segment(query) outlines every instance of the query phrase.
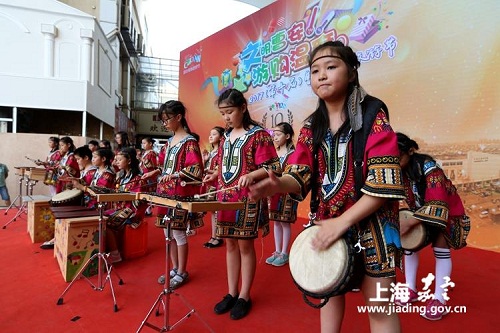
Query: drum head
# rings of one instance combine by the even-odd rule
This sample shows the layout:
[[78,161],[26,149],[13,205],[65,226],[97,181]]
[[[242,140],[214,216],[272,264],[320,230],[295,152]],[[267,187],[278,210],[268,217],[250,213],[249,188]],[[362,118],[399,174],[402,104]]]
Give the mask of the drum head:
[[344,239],[337,240],[331,247],[324,251],[317,251],[312,249],[311,245],[311,241],[319,228],[313,226],[302,231],[297,237],[293,243],[290,251],[289,264],[291,274],[295,282],[303,289],[311,293],[321,294],[335,289],[345,275],[349,264],[349,256],[347,244]]
[[52,197],[52,201],[57,202],[64,201],[66,200],[75,198],[82,194],[82,191],[78,189],[72,189],[70,190],[66,190],[57,194],[56,194]]
[[76,189],[72,189],[70,190],[66,190],[57,194],[53,196],[50,202],[51,206],[73,205],[82,205],[82,201],[83,193],[81,190]]

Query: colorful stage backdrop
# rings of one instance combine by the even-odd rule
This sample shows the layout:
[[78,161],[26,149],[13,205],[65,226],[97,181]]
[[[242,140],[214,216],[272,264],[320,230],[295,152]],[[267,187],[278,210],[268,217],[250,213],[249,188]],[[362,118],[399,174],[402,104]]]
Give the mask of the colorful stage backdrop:
[[[349,45],[356,51],[361,62],[360,79],[362,86],[371,94],[383,99],[388,104],[392,128],[416,138],[422,151],[435,156],[459,189],[473,223],[473,229],[470,235],[470,245],[500,252],[500,91],[498,84],[500,73],[500,41],[497,36],[500,28],[496,15],[500,12],[500,0],[469,1],[442,0],[438,1],[355,0],[341,1],[309,1],[291,0],[276,2],[188,48],[181,53],[179,97],[188,107],[188,120],[192,129],[202,137],[202,146],[208,148],[207,137],[212,126],[224,124],[213,102],[221,91],[231,87],[244,91],[252,117],[270,128],[283,120],[291,123],[297,133],[305,118],[315,109],[317,99],[310,90],[307,56],[314,46],[328,40],[340,40]],[[307,203],[301,205],[299,214],[305,218],[308,210]]]

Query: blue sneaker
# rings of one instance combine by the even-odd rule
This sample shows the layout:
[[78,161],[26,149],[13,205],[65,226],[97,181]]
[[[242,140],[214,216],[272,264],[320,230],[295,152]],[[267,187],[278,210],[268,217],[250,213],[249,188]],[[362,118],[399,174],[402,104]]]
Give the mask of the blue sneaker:
[[288,263],[289,259],[289,255],[288,254],[280,253],[278,257],[272,263],[273,266],[279,267],[284,265]]
[[265,262],[270,265],[272,265],[275,260],[280,256],[280,253],[275,251],[276,252],[273,252],[271,256],[266,259]]

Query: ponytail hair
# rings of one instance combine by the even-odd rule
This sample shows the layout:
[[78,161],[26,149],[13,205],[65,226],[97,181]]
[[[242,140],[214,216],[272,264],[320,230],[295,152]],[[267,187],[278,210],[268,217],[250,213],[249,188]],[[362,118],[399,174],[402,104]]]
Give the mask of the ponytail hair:
[[426,162],[431,161],[435,162],[435,159],[429,155],[420,153],[416,153],[419,147],[416,141],[412,140],[409,136],[399,132],[396,133],[397,137],[398,147],[400,154],[408,154],[410,159],[409,160],[407,173],[409,178],[414,181],[418,183],[422,183],[425,179],[425,175],[423,173],[423,167]]
[[161,119],[163,114],[167,115],[171,115],[175,116],[180,114],[182,117],[180,121],[181,125],[187,133],[192,135],[199,140],[199,136],[191,131],[187,122],[186,117],[186,108],[182,102],[175,100],[169,100],[160,106],[158,114],[158,118]]
[[220,94],[216,102],[216,103],[219,108],[222,103],[226,104],[230,107],[244,108],[242,123],[244,129],[249,131],[250,125],[259,126],[261,125],[252,119],[249,112],[248,108],[248,104],[243,94],[239,90],[233,89],[227,89]]
[[285,122],[282,122],[278,124],[277,123],[276,127],[279,127],[285,135],[289,135],[289,137],[287,140],[286,145],[289,146],[292,144],[293,144],[293,140],[294,132],[293,128],[289,123]]
[[69,145],[69,152],[74,152],[75,148],[74,142],[73,141],[69,136],[65,136],[65,137],[60,138],[60,142],[62,142],[68,145]]

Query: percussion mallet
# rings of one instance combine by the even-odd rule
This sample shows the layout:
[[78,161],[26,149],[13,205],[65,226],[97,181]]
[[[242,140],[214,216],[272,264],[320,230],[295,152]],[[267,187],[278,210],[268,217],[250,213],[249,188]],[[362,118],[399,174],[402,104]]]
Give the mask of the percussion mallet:
[[203,198],[201,197],[209,196],[216,193],[220,192],[227,191],[234,189],[238,189],[240,187],[237,185],[235,186],[218,190],[210,192],[204,193],[206,194],[195,194],[194,197],[196,199]]
[[190,181],[192,182],[181,181],[180,183],[181,187],[184,187],[188,185],[201,185],[204,184],[200,181]]

